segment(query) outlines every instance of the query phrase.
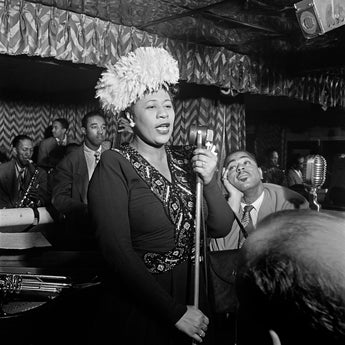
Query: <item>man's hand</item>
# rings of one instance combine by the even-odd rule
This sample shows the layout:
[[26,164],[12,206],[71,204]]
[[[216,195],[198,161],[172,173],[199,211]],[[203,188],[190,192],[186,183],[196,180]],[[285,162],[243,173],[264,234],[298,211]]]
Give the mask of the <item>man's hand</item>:
[[232,197],[242,199],[243,195],[243,193],[239,190],[232,184],[229,182],[228,177],[228,170],[224,168],[223,170],[222,177],[222,181],[229,195],[229,197]]
[[229,195],[228,202],[229,205],[233,211],[237,214],[238,214],[240,208],[240,204],[243,197],[243,193],[239,190],[232,184],[229,182],[228,177],[228,170],[224,168],[223,171],[222,176],[222,180],[223,184]]

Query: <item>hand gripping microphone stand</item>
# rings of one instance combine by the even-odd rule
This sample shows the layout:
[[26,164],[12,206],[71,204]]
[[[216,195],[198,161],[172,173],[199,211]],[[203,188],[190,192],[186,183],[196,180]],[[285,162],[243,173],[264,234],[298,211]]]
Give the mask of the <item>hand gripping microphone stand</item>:
[[[195,223],[195,260],[194,283],[194,306],[198,308],[199,306],[199,298],[200,264],[200,257],[201,237],[200,232],[201,224],[202,216],[201,218],[203,199],[203,182],[198,173],[196,176],[196,200]],[[205,145],[202,144],[208,139],[208,132],[213,138],[213,132],[207,129],[207,127],[202,126],[198,126],[192,125],[189,134],[189,143],[192,145],[196,145],[197,148],[201,148]],[[196,343],[193,339],[193,344],[197,344]]]

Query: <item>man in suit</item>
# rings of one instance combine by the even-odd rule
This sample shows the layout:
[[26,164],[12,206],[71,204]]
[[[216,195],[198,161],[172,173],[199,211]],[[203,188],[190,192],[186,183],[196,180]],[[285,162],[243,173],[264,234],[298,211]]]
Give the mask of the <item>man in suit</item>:
[[[279,210],[290,209],[309,208],[309,204],[305,198],[299,194],[285,187],[274,184],[262,182],[262,169],[258,167],[256,159],[254,155],[246,151],[239,150],[229,154],[225,163],[226,168],[223,175],[223,183],[229,194],[228,204],[237,215],[239,220],[243,218],[245,206],[250,206],[249,212],[252,229],[248,228],[248,232],[256,227],[257,223],[266,216]],[[235,221],[229,234],[223,238],[212,239],[210,243],[211,250],[220,250],[240,248],[244,241],[243,232],[238,223]]]
[[44,168],[48,171],[54,168],[57,164],[64,156],[67,143],[67,133],[69,124],[67,120],[63,118],[58,118],[52,121],[52,137],[49,137],[41,141],[38,152],[37,161],[38,165]]
[[308,191],[305,186],[303,182],[302,171],[303,170],[304,158],[301,154],[297,154],[292,157],[292,160],[291,165],[287,172],[287,186],[291,189],[299,193],[308,199]]
[[75,247],[88,248],[94,246],[93,235],[88,216],[87,195],[88,185],[103,150],[102,143],[105,139],[106,131],[106,124],[104,116],[98,111],[93,111],[86,114],[82,120],[82,130],[84,137],[84,143],[79,147],[77,147],[58,163],[53,177],[52,196],[52,204],[59,214],[59,219],[63,221],[64,228],[63,247]]
[[13,148],[13,157],[11,160],[0,165],[0,208],[10,208],[38,206],[44,206],[48,204],[50,200],[47,183],[47,174],[43,169],[36,167],[32,164],[31,159],[33,152],[33,141],[28,135],[17,135],[12,142]]
[[[298,193],[280,185],[262,182],[262,172],[254,155],[246,151],[238,150],[230,153],[225,162],[225,167],[223,175],[223,183],[228,193],[228,204],[237,216],[228,235],[222,238],[210,239],[210,250],[214,251],[240,248],[245,242],[246,238],[244,232],[250,237],[257,225],[266,216],[281,210],[290,209],[309,208],[309,204],[305,198]],[[237,334],[236,328],[237,321],[237,317],[236,313],[220,314],[216,315],[216,324],[217,334],[222,334],[231,339]]]
[[264,182],[269,183],[277,184],[279,185],[286,186],[287,184],[286,178],[284,170],[281,169],[278,163],[279,159],[279,155],[277,150],[273,148],[271,148],[266,151],[265,162],[261,165],[262,173],[262,178]]
[[293,156],[292,160],[291,165],[287,172],[287,183],[288,187],[292,187],[291,186],[303,184],[302,171],[303,170],[304,158],[301,154],[297,154]]

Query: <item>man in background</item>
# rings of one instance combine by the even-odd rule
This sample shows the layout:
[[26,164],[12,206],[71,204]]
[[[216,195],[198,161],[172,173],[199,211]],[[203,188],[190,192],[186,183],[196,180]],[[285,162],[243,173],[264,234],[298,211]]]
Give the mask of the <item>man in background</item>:
[[52,204],[59,215],[59,219],[64,226],[64,231],[60,231],[64,238],[62,245],[66,247],[78,248],[88,248],[94,246],[93,236],[88,216],[87,193],[89,181],[104,149],[102,148],[102,144],[105,139],[106,131],[106,124],[105,119],[101,112],[97,111],[93,111],[86,114],[83,118],[81,127],[84,137],[84,141],[82,145],[73,149],[56,167],[53,179],[52,194]]
[[0,166],[0,208],[15,208],[19,207],[44,206],[50,202],[50,197],[48,192],[47,179],[47,173],[42,169],[33,165],[31,159],[33,152],[33,141],[28,135],[19,135],[14,138],[12,143],[13,149],[13,157],[10,161],[2,163]]
[[304,158],[303,156],[299,154],[295,154],[292,158],[291,163],[286,175],[287,179],[287,185],[290,189],[294,190],[302,195],[306,198],[308,198],[308,191],[305,186],[303,181],[302,170],[303,172]]
[[0,147],[0,164],[8,161],[9,160],[3,147]]
[[52,121],[52,137],[48,137],[40,142],[37,159],[37,164],[43,168],[48,172],[52,169],[54,169],[60,160],[64,157],[65,153],[66,145],[68,144],[67,137],[67,133],[69,125],[67,120],[63,118],[58,118]]
[[291,164],[287,172],[287,183],[288,187],[291,187],[295,185],[299,185],[303,184],[303,179],[302,174],[304,161],[304,157],[303,156],[299,154],[295,154],[292,158]]
[[240,266],[236,280],[239,302],[239,316],[238,345],[265,345],[269,344],[278,345],[338,345],[345,344],[345,217],[308,210],[290,210],[275,213],[264,219],[246,242],[241,251]]
[[279,155],[277,150],[273,148],[271,148],[266,151],[265,160],[265,162],[261,165],[263,182],[268,183],[279,184],[277,185],[287,186],[287,183],[285,174],[284,170],[281,169],[278,162],[279,162]]

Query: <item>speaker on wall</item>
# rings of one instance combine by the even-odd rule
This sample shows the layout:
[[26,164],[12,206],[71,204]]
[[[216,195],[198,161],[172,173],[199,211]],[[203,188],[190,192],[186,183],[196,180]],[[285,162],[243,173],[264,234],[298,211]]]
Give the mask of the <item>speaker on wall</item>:
[[304,0],[294,4],[297,18],[299,24],[305,37],[309,39],[325,33],[329,31],[337,28],[345,24],[345,0]]

